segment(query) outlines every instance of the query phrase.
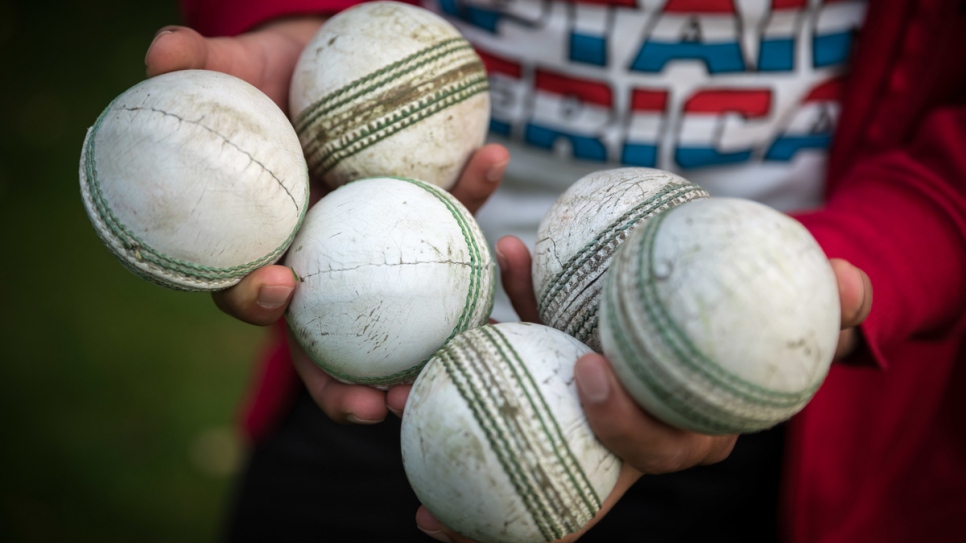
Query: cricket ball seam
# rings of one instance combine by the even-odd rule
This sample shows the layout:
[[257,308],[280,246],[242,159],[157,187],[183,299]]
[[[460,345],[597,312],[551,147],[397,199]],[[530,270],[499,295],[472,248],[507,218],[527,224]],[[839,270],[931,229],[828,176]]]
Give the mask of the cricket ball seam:
[[[634,256],[630,251],[622,251],[614,272],[608,276],[605,293],[609,328],[623,363],[653,395],[675,413],[702,426],[708,431],[721,432],[743,431],[753,422],[770,419],[774,411],[784,412],[800,406],[813,395],[821,382],[799,392],[784,392],[769,390],[741,378],[706,356],[691,342],[673,320],[655,292],[653,261],[654,241],[664,216],[659,216],[640,232],[641,241],[637,248],[636,262],[630,259]],[[706,395],[698,393],[702,386],[709,386],[745,407],[726,414]],[[621,292],[617,270],[632,263],[637,265],[630,288],[634,292]],[[646,323],[651,330],[629,332],[629,311],[643,310],[647,315]],[[652,340],[659,342],[674,359],[669,361],[661,359],[643,343]],[[691,386],[684,386],[666,370],[672,367],[689,372],[686,382]],[[647,351],[653,358],[652,364],[641,364],[638,352]],[[633,303],[635,307],[627,308],[627,303]]]
[[310,166],[315,174],[321,176],[333,169],[343,160],[352,156],[427,118],[488,89],[488,85],[485,75],[469,79],[463,83],[436,92],[430,97],[423,97],[418,101],[401,107],[388,115],[370,122],[337,139],[331,140],[318,138],[306,147],[306,155]]
[[[450,212],[456,221],[467,245],[469,253],[471,270],[470,285],[467,290],[466,300],[462,314],[447,341],[468,328],[471,315],[475,312],[482,280],[482,266],[489,264],[483,262],[483,253],[477,239],[471,231],[472,227],[464,214],[465,209],[455,205],[452,195],[433,185],[405,178],[399,178],[411,184],[421,187],[439,200]],[[490,289],[494,287],[491,282]],[[482,238],[482,233],[478,233]]]
[[[582,527],[600,508],[601,502],[564,438],[563,433],[529,372],[508,340],[499,330],[484,326],[441,349],[439,357],[447,374],[468,406],[533,521],[547,541],[557,539]],[[524,465],[550,455],[558,460],[557,467],[565,472],[563,478],[547,477],[538,465]],[[487,364],[482,352],[488,348],[496,351],[513,375],[497,374],[504,364]],[[506,394],[507,390],[498,385],[497,380],[507,387],[518,388],[521,394]],[[528,449],[542,447],[542,455],[527,454]],[[535,476],[538,470],[544,477]],[[530,439],[533,435],[544,439]],[[577,508],[572,504],[577,497]],[[510,406],[515,399],[521,401]],[[508,418],[515,424],[511,428]]]
[[[310,167],[315,174],[321,176],[333,169],[342,161],[439,112],[489,90],[485,68],[473,49],[461,37],[442,42],[357,80],[319,100],[299,116],[296,127]],[[370,83],[359,91],[346,96],[350,89]],[[439,74],[420,83],[425,74]],[[388,113],[378,105],[390,104],[391,108]]]
[[[708,193],[696,185],[688,183],[668,186],[630,209],[615,220],[594,239],[586,244],[561,266],[561,270],[544,287],[539,298],[539,311],[542,319],[587,343],[598,327],[598,315],[596,310],[600,297],[599,292],[589,296],[583,296],[603,275],[607,267],[600,264],[609,260],[634,226],[662,211],[698,198],[709,197]],[[566,289],[574,280],[586,287],[575,293]],[[563,312],[557,310],[569,300],[570,305]],[[589,282],[585,278],[595,275]]]
[[[534,409],[538,416],[541,425],[548,436],[552,436],[555,443],[554,451],[561,465],[565,466],[568,477],[581,500],[592,516],[602,505],[590,482],[581,469],[575,455],[566,444],[563,433],[544,398],[539,392],[539,387],[534,381],[532,375],[527,369],[520,356],[506,337],[500,330],[492,327],[483,327],[479,331],[490,339],[491,344],[500,352],[501,356],[511,362],[508,366],[514,373],[515,377],[531,388],[526,397],[532,403],[534,398],[538,399],[542,409]],[[499,342],[493,336],[499,336]],[[505,352],[509,352],[511,356],[507,356]],[[580,476],[579,480],[575,474]],[[501,342],[504,347],[500,347]]]
[[[91,218],[98,224],[96,230],[101,240],[117,250],[117,254],[125,256],[121,260],[127,268],[141,277],[162,285],[178,289],[188,290],[182,285],[185,283],[208,287],[229,286],[237,279],[264,265],[277,261],[292,242],[299,227],[303,221],[308,204],[308,193],[303,206],[298,212],[298,222],[287,238],[275,249],[261,258],[239,265],[220,268],[200,265],[171,257],[153,248],[133,233],[117,218],[104,197],[98,180],[95,154],[95,138],[107,114],[113,110],[115,99],[101,114],[88,132],[85,143],[82,148],[84,169],[81,185],[83,199]],[[175,284],[160,281],[146,270],[155,270]]]
[[[294,124],[297,132],[301,132],[320,117],[354,102],[359,98],[383,87],[400,77],[452,53],[452,49],[458,50],[473,49],[463,38],[451,38],[419,51],[409,56],[374,71],[328,94],[306,108],[297,118]],[[367,85],[357,92],[347,95],[351,91],[363,85]]]
[[[427,183],[402,177],[384,176],[384,177],[403,181],[423,189],[440,201],[453,217],[459,227],[467,248],[470,263],[457,263],[470,268],[470,282],[468,286],[463,309],[457,322],[444,344],[449,342],[453,337],[469,328],[479,300],[483,283],[483,267],[490,265],[484,261],[480,244],[472,233],[472,228],[461,209],[451,200],[452,196],[438,188]],[[419,363],[408,369],[386,376],[373,377],[356,375],[333,368],[329,363],[311,355],[312,360],[327,373],[341,381],[374,386],[378,386],[410,382],[433,356],[431,355]],[[493,285],[490,281],[489,290],[493,290]]]
[[650,313],[652,322],[662,323],[666,326],[658,326],[661,336],[671,346],[681,362],[696,372],[727,387],[729,391],[751,402],[756,402],[764,406],[786,407],[799,403],[803,397],[810,397],[817,388],[817,384],[803,392],[786,392],[771,390],[742,378],[726,369],[714,360],[704,355],[680,328],[674,320],[656,292],[656,282],[649,279],[658,275],[654,269],[654,240],[665,216],[661,216],[647,227],[650,231],[639,255],[639,270],[647,269],[647,274],[641,273],[637,274],[637,287],[641,306]]

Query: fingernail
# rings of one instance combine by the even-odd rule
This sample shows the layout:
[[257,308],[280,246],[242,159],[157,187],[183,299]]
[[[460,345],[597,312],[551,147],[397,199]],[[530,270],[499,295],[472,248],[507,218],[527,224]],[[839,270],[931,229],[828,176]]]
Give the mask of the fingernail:
[[165,30],[160,32],[159,32],[153,37],[152,41],[147,49],[144,61],[146,67],[147,65],[147,58],[150,53],[151,49],[158,40],[165,35],[173,32],[170,30]]
[[164,30],[157,33],[152,40],[151,44],[150,44],[148,49],[149,49],[163,36],[169,34],[173,33],[172,32],[171,30]]
[[396,416],[400,418],[401,420],[402,416],[402,411],[396,409],[387,405],[387,409]]
[[862,312],[862,309],[866,293],[862,273],[858,268],[853,267],[849,281],[854,292],[858,292],[862,295],[858,299],[853,309],[851,319],[853,322],[849,324],[858,324],[854,323]]
[[292,287],[267,285],[260,288],[257,296],[256,303],[261,307],[267,309],[276,309],[286,304],[291,296],[294,289]]
[[608,377],[601,366],[599,362],[592,360],[579,360],[575,367],[575,378],[577,386],[581,393],[584,400],[592,404],[600,404],[604,402],[608,399],[610,391],[610,385]]
[[507,268],[507,263],[506,258],[498,248],[494,249],[496,259],[501,272],[506,272]]
[[382,419],[376,420],[363,419],[351,413],[346,416],[347,421],[354,424],[369,425],[378,424],[376,423],[382,422]]
[[505,160],[500,162],[493,165],[485,172],[484,176],[487,181],[492,182],[497,182],[501,180],[508,164],[509,160]]

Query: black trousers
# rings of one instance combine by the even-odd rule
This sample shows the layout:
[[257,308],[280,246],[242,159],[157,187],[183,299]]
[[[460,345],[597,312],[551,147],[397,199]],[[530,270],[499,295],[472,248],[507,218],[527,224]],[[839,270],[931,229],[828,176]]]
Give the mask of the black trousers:
[[[331,422],[303,391],[286,421],[275,434],[255,448],[240,479],[226,521],[224,540],[231,543],[258,542],[427,542],[433,540],[415,528],[415,513],[419,504],[406,479],[402,465],[398,438],[400,421],[392,415],[376,426],[339,425]],[[776,508],[782,448],[782,426],[768,431],[742,436],[728,459],[712,466],[702,466],[669,475],[645,475],[598,525],[588,532],[581,542],[641,541],[651,543],[674,542],[776,542]]]

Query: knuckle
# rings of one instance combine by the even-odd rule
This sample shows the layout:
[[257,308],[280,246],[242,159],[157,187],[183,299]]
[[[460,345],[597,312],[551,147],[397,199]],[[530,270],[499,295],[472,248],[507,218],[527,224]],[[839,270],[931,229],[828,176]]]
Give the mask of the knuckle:
[[706,458],[702,463],[704,466],[721,462],[728,458],[733,450],[737,441],[737,436],[717,436],[714,440]]
[[689,452],[678,450],[666,450],[650,454],[646,454],[641,457],[638,464],[632,463],[632,466],[637,467],[644,473],[657,474],[663,474],[676,472],[690,467],[694,463],[689,462]]
[[644,473],[657,474],[672,473],[693,465],[689,459],[691,455],[690,448],[679,443],[657,440],[644,439],[638,440],[634,443],[626,443],[622,450],[615,450],[615,452],[633,467]]

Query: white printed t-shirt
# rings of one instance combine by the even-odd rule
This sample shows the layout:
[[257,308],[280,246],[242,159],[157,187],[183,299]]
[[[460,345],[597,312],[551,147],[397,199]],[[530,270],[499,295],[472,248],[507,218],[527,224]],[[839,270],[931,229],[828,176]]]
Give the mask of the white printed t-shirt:
[[[672,171],[707,189],[712,195],[751,198],[785,211],[806,209],[820,204],[827,152],[839,113],[839,90],[855,36],[864,19],[865,0],[595,0],[571,3],[532,0],[438,0],[425,5],[452,21],[483,57],[490,79],[492,141],[506,144],[512,155],[504,184],[477,215],[490,243],[505,235],[517,235],[533,249],[538,223],[558,195],[584,174],[622,166],[643,166]],[[517,320],[501,291],[493,317],[498,320]]]

